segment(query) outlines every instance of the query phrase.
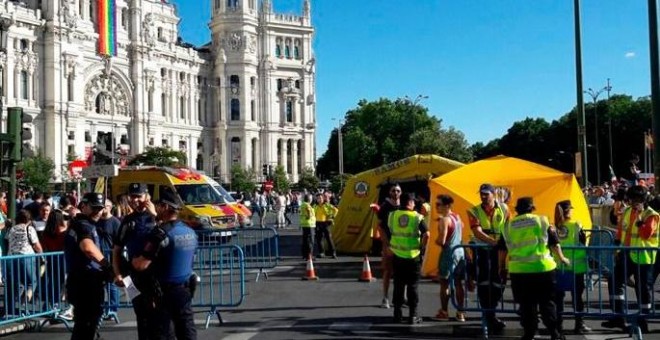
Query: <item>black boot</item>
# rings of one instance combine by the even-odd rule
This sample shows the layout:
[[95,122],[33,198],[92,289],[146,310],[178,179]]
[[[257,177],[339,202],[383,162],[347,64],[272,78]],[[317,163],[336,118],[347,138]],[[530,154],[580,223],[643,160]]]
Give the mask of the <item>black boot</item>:
[[422,318],[418,316],[416,309],[417,308],[411,308],[410,311],[409,316],[410,316],[409,320],[409,324],[418,324],[422,323]]
[[585,324],[583,319],[580,315],[575,318],[575,324],[574,333],[579,335],[589,333],[593,330]]
[[401,307],[395,307],[394,310],[394,315],[393,322],[396,323],[401,323],[403,320]]

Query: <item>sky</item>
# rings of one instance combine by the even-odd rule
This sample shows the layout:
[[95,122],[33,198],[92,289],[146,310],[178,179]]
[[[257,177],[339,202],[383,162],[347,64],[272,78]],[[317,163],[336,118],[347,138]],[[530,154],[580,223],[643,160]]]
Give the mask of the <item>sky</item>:
[[[458,0],[312,0],[312,21],[316,31],[313,46],[316,58],[317,82],[317,156],[321,156],[326,149],[331,131],[348,110],[355,108],[360,99],[396,98],[426,96],[420,103],[441,120],[444,127],[452,126],[464,133],[469,144],[488,141],[503,136],[514,122],[530,117],[541,117],[551,121],[570,111],[577,104],[573,0],[500,0],[494,1]],[[611,94],[627,94],[635,98],[650,95],[648,16],[645,0],[583,0],[581,4],[583,87],[598,90],[606,87],[608,77],[612,87]],[[175,0],[181,20],[180,33],[185,40],[199,46],[209,41],[210,0]],[[273,0],[275,12],[300,14],[303,0]],[[604,91],[598,99],[607,98]],[[592,98],[585,95],[585,102]]]

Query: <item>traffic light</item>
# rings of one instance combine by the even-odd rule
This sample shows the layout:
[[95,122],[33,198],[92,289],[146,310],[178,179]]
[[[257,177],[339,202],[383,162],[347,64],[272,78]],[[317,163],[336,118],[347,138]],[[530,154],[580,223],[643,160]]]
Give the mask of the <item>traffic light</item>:
[[262,169],[262,173],[265,177],[266,176],[268,175],[268,166],[267,164],[263,164]]
[[0,144],[0,177],[5,178],[10,178],[10,165],[12,164],[11,153],[12,149],[12,145],[10,142],[2,141]]
[[12,149],[10,155],[11,160],[15,162],[19,162],[24,158],[34,157],[34,154],[29,143],[32,138],[32,134],[31,129],[23,126],[23,124],[28,124],[32,122],[32,118],[29,114],[25,114],[22,110],[8,110],[8,120],[7,124],[8,128],[8,133],[13,139]]

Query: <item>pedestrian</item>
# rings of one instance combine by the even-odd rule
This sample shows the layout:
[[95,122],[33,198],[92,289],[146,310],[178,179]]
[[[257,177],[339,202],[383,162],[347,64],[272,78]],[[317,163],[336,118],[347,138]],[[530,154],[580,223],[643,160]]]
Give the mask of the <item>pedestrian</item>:
[[389,231],[388,222],[389,214],[394,211],[399,209],[400,204],[401,188],[398,183],[391,185],[388,192],[389,196],[380,204],[377,216],[378,216],[379,226],[378,226],[382,244],[383,242],[382,251],[381,263],[382,269],[382,282],[383,296],[381,304],[381,308],[390,309],[390,303],[388,299],[390,282],[393,272],[392,263],[393,253],[386,250],[384,245],[386,241],[384,235],[387,235]]
[[[659,243],[658,236],[658,224],[660,215],[647,204],[648,190],[639,184],[629,188],[626,195],[630,202],[630,206],[626,208],[620,221],[615,239],[615,244],[623,246],[624,250],[618,252],[615,258],[614,273],[608,279],[608,288],[612,301],[613,311],[618,316],[602,323],[602,327],[628,329],[623,315],[625,300],[625,285],[630,276],[634,276],[636,294],[641,314],[651,314],[654,278],[653,274],[657,250],[625,250],[628,247],[658,248]],[[637,322],[643,333],[648,333],[648,326],[646,318],[640,317]]]
[[197,338],[192,309],[192,300],[197,280],[197,276],[193,274],[193,260],[198,244],[197,235],[187,224],[177,218],[181,206],[173,192],[167,191],[160,195],[157,205],[158,219],[162,223],[150,232],[143,250],[140,255],[132,260],[133,267],[138,271],[143,272],[153,267],[152,271],[158,283],[156,290],[144,291],[145,295],[152,297],[155,306],[150,323],[154,333],[151,339],[158,340],[171,340],[171,328],[173,323],[176,340],[193,340]]
[[[316,246],[318,250],[317,257],[322,258],[327,255],[325,250],[335,259],[337,259],[336,249],[335,248],[330,229],[332,225],[334,218],[338,212],[337,208],[333,206],[325,201],[325,196],[322,192],[317,195],[317,201],[314,208],[316,223],[316,233],[315,237],[316,241]],[[327,244],[328,248],[326,249],[323,243],[324,239]]]
[[[54,308],[58,307],[62,300],[65,280],[65,272],[64,263],[60,261],[57,257],[52,257],[48,259],[45,272],[42,277],[40,289],[42,300],[47,308]],[[55,209],[50,213],[43,232],[40,236],[40,242],[45,253],[52,252],[65,251],[65,238],[69,229],[69,215],[61,210]],[[63,310],[59,313],[58,317],[68,320],[73,320],[73,311],[70,305],[68,309]]]
[[315,238],[314,234],[316,223],[314,210],[311,205],[313,199],[312,195],[306,195],[302,204],[300,208],[300,224],[302,231],[302,258],[305,260],[309,258],[313,254],[314,250],[314,242]]
[[36,220],[39,216],[40,210],[42,202],[44,202],[44,194],[39,192],[35,192],[32,196],[32,200],[29,204],[25,204],[24,200],[24,205],[22,209],[24,209],[28,211],[31,215],[31,220]]
[[286,208],[286,198],[284,194],[279,192],[278,191],[276,198],[276,204],[275,208],[277,213],[277,228],[284,228],[286,224],[285,212]]
[[[555,261],[558,265],[559,272],[557,276],[558,288],[556,294],[557,322],[559,330],[563,332],[563,319],[562,314],[564,310],[564,299],[566,290],[570,290],[573,303],[576,312],[583,312],[585,303],[582,295],[585,289],[585,274],[588,268],[586,249],[566,249],[563,247],[571,247],[586,246],[586,234],[579,221],[573,220],[572,215],[573,207],[570,200],[564,200],[556,203],[555,214],[555,226],[562,250],[565,256],[572,262],[568,265],[561,263],[561,260],[555,257]],[[583,334],[592,331],[585,323],[581,315],[576,315],[574,331],[577,334]]]
[[128,195],[124,193],[117,196],[116,205],[116,207],[114,211],[115,217],[116,217],[121,220],[126,216],[132,213],[133,209],[131,208],[130,199],[129,195]]
[[[494,310],[498,305],[501,299],[505,285],[499,276],[498,253],[495,247],[501,237],[502,230],[511,217],[507,205],[495,199],[495,189],[493,185],[485,183],[479,187],[481,204],[471,207],[467,212],[473,236],[472,242],[479,245],[484,245],[488,247],[477,248],[474,255],[477,269],[477,295],[482,308],[488,310]],[[495,316],[495,312],[489,311],[484,313],[488,328],[494,332],[501,332],[506,324]]]
[[82,213],[72,220],[71,226],[65,240],[65,257],[67,268],[66,288],[68,301],[74,306],[74,327],[70,340],[90,340],[96,338],[100,319],[103,313],[104,291],[105,284],[112,281],[114,274],[112,266],[100,250],[101,245],[95,224],[100,218],[104,205],[105,198],[102,194],[94,193],[88,193],[82,196],[81,205]]
[[52,210],[52,206],[47,200],[43,200],[41,204],[39,209],[39,213],[36,219],[35,219],[31,222],[37,231],[37,232],[41,232],[44,230],[46,222],[48,219],[48,217]]
[[417,324],[423,322],[418,313],[418,293],[417,288],[420,275],[421,259],[421,250],[425,248],[428,239],[429,233],[421,215],[415,211],[415,196],[411,193],[405,193],[401,199],[401,204],[398,209],[389,214],[384,247],[385,251],[393,253],[394,293],[393,291],[394,322],[399,323],[403,320],[402,309],[404,301],[404,290],[407,290],[407,296],[409,311],[409,324]]
[[[114,240],[119,239],[119,230],[121,222],[119,219],[112,215],[113,205],[109,199],[106,199],[104,208],[101,217],[97,223],[97,229],[101,242],[101,249],[105,256],[111,256],[114,246]],[[113,283],[108,283],[106,287],[106,291],[108,295],[108,307],[104,314],[104,319],[108,320],[109,319],[116,318],[116,314],[118,310],[119,302],[119,288]]]
[[[128,190],[131,208],[133,212],[123,218],[118,233],[119,237],[113,242],[113,267],[118,276],[115,282],[119,287],[123,286],[122,275],[129,275],[138,290],[143,291],[150,288],[151,278],[148,274],[137,272],[130,267],[130,262],[142,252],[147,237],[156,224],[156,212],[155,207],[150,198],[147,185],[143,183],[130,183]],[[149,339],[149,316],[154,310],[152,302],[146,294],[140,294],[131,301],[135,312],[139,340]],[[124,247],[126,251],[127,258],[124,258]]]
[[517,202],[515,209],[517,216],[507,223],[502,232],[502,238],[498,241],[499,257],[499,265],[501,282],[505,282],[507,277],[506,260],[508,255],[508,260],[512,291],[515,302],[519,304],[519,308],[524,334],[521,340],[534,340],[538,327],[538,313],[540,312],[543,322],[550,334],[552,340],[566,340],[559,327],[555,302],[556,284],[555,269],[557,265],[552,256],[551,251],[565,264],[570,264],[569,260],[563,255],[556,232],[550,226],[547,217],[533,214],[535,208],[532,197],[520,197]]
[[259,208],[259,215],[260,225],[263,229],[265,226],[265,218],[268,211],[268,194],[264,189],[259,196],[258,204]]
[[[449,299],[450,275],[454,278],[454,288],[456,292],[455,299],[459,307],[463,307],[465,292],[464,294],[463,278],[465,275],[465,270],[464,249],[460,246],[462,242],[462,236],[463,224],[459,215],[452,211],[452,206],[454,201],[452,197],[448,195],[439,195],[436,200],[436,209],[439,215],[437,226],[438,230],[438,235],[435,242],[440,248],[439,270],[440,292],[441,307],[436,316],[439,320],[449,320],[448,307]],[[456,320],[460,322],[465,322],[465,313],[457,310],[456,315]]]

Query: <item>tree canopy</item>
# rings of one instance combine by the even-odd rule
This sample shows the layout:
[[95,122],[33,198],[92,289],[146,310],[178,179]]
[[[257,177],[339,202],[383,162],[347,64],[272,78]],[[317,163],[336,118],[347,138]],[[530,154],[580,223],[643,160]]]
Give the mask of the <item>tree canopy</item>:
[[255,191],[256,187],[256,175],[252,169],[244,169],[239,165],[237,164],[231,167],[231,188],[233,191],[251,193]]
[[[451,127],[443,128],[441,120],[429,114],[428,109],[407,99],[392,100],[383,98],[376,101],[361,100],[356,108],[348,111],[344,118],[345,122],[341,128],[344,160],[344,173],[357,173],[416,154],[429,153],[468,163],[472,158],[472,152],[462,132]],[[324,178],[329,178],[338,173],[339,150],[338,145],[339,131],[336,127],[331,133],[327,150],[318,160],[317,173]]]
[[36,156],[23,159],[21,163],[19,163],[18,168],[23,171],[23,178],[22,180],[25,185],[32,188],[37,192],[48,192],[48,187],[50,182],[53,177],[55,166],[53,160],[45,156],[39,151]]
[[137,165],[141,164],[144,165],[165,166],[186,165],[186,153],[182,151],[173,150],[168,147],[147,147],[144,152],[135,156],[129,163],[131,165]]

